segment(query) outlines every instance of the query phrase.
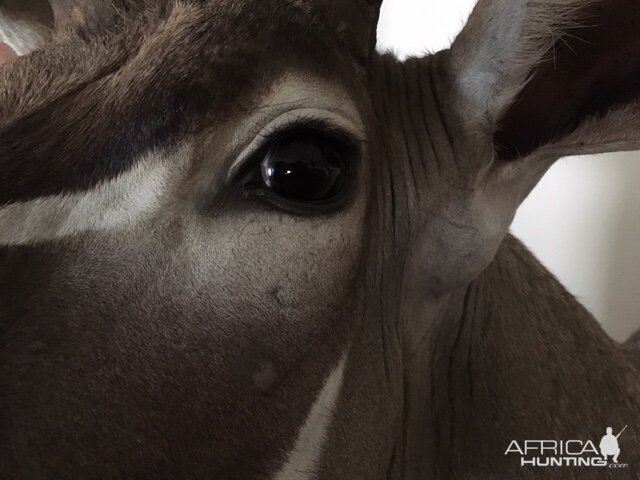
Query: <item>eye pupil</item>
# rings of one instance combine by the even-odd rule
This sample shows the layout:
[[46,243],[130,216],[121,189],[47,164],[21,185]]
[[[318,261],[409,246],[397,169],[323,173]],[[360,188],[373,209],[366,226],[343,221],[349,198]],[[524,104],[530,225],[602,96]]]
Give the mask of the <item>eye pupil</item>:
[[275,194],[286,199],[303,202],[318,202],[329,201],[340,193],[349,175],[352,148],[347,142],[332,135],[308,129],[291,133],[278,140],[268,151],[261,165],[262,180],[265,186]]

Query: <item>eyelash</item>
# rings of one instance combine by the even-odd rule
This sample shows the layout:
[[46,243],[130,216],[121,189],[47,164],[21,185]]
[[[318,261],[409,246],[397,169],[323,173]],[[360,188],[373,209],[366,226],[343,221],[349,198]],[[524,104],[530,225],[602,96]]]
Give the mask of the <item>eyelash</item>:
[[280,135],[298,127],[316,123],[324,123],[319,118],[309,114],[298,114],[293,115],[284,122],[278,125],[274,125],[271,123],[262,130],[255,134],[256,137],[261,137],[266,140],[272,140],[280,136]]
[[296,131],[307,129],[320,131],[346,143],[354,145],[359,142],[342,128],[326,120],[310,115],[299,114],[280,125],[269,128],[265,131],[260,132],[255,136],[261,136],[264,140],[256,150],[257,152],[279,140],[290,135]]
[[266,153],[271,148],[279,141],[300,131],[305,130],[317,130],[342,142],[355,150],[357,156],[359,156],[360,149],[359,147],[364,141],[353,138],[353,135],[348,133],[342,128],[323,119],[310,115],[299,114],[279,125],[272,127],[268,127],[255,134],[255,137],[262,137],[261,141],[251,154],[249,154],[243,164],[238,170],[235,176],[236,180],[242,183],[246,183],[251,172],[259,166]]

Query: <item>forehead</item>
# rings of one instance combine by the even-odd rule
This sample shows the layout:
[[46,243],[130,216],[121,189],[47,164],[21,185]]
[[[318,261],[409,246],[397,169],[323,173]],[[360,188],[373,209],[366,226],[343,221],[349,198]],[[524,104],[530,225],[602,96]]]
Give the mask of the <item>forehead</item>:
[[234,113],[246,105],[273,95],[274,84],[287,74],[295,73],[299,78],[322,78],[334,84],[341,84],[348,90],[354,78],[354,71],[359,71],[348,50],[341,42],[335,27],[325,21],[320,8],[311,9],[306,2],[296,0],[236,1],[209,1],[199,6],[177,4],[170,15],[169,28],[175,32],[175,44],[172,44],[171,35],[162,39],[165,49],[161,49],[166,57],[162,64],[163,69],[189,78],[190,83],[199,86],[198,90],[190,89],[190,94],[200,93],[209,102],[209,115],[218,118],[228,112]]
[[[232,1],[223,0],[206,2],[161,2],[142,8],[143,2],[124,2],[136,6],[125,10],[103,10],[76,28],[78,33],[61,35],[44,49],[0,73],[0,115],[0,161],[5,174],[0,180],[0,203],[8,203],[77,190],[76,184],[88,188],[129,168],[131,161],[150,149],[171,146],[183,136],[229,118],[242,109],[251,109],[271,93],[275,82],[286,72],[297,72],[303,78],[322,77],[349,90],[357,68],[331,27],[323,22],[321,12],[313,11],[302,2],[291,0]],[[40,79],[42,83],[36,92],[31,86]]]

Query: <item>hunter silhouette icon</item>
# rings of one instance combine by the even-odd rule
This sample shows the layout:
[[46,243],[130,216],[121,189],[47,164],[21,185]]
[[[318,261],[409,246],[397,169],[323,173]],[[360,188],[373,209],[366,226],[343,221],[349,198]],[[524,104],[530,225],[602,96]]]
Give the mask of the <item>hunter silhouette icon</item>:
[[618,439],[627,427],[626,425],[615,437],[612,433],[612,428],[608,427],[606,431],[606,435],[601,439],[600,444],[600,449],[601,453],[606,461],[608,456],[613,456],[613,462],[618,464],[618,457],[620,453],[620,447],[619,449]]

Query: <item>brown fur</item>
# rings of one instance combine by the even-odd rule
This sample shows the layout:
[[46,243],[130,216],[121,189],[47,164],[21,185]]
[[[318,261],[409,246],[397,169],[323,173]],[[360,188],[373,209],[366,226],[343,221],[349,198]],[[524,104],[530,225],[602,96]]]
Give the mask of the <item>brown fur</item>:
[[[6,206],[89,190],[132,169],[144,154],[175,169],[160,208],[149,218],[120,230],[86,231],[48,241],[0,245],[0,476],[11,479],[78,478],[271,479],[286,461],[322,385],[341,357],[348,354],[344,382],[325,443],[311,446],[322,455],[295,479],[421,479],[634,478],[639,467],[640,356],[634,345],[619,346],[609,339],[592,317],[507,231],[515,210],[552,162],[564,154],[640,146],[635,79],[622,97],[607,94],[593,104],[582,104],[612,82],[625,82],[636,63],[615,71],[592,68],[595,78],[580,83],[580,95],[566,99],[571,118],[554,115],[555,86],[564,93],[584,71],[565,50],[558,54],[559,72],[548,64],[547,48],[586,19],[574,0],[514,0],[513,4],[483,0],[451,50],[404,62],[372,51],[379,1],[307,0],[116,0],[69,8],[69,2],[52,2],[57,24],[51,40],[33,54],[0,68],[0,216]],[[232,164],[261,132],[267,114],[324,101],[333,114],[345,107],[344,94],[355,104],[354,123],[363,125],[359,163],[348,201],[334,212],[286,211],[247,194],[228,176]],[[621,442],[626,470],[525,469],[504,453],[511,440],[592,438],[625,424],[630,425]],[[621,43],[599,42],[617,22],[605,23],[579,55],[591,67]],[[634,4],[616,0],[615,19],[635,18]],[[637,53],[632,30],[622,29],[632,53]],[[505,163],[495,154],[496,142],[511,160]],[[537,122],[522,115],[535,106]],[[314,86],[301,101],[292,97]]]

